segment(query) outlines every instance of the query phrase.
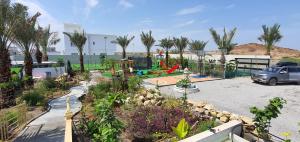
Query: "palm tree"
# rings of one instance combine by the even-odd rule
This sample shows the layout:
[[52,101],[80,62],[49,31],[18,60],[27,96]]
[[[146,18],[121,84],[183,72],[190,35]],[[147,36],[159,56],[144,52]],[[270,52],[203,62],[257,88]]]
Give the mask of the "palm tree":
[[68,36],[71,42],[72,43],[77,47],[80,57],[80,69],[81,73],[84,72],[83,54],[83,51],[84,45],[87,39],[84,31],[81,33],[80,33],[76,31],[72,34],[64,32],[65,35]]
[[145,45],[147,52],[147,67],[149,70],[150,66],[150,59],[151,61],[150,53],[151,47],[154,45],[155,41],[155,40],[152,35],[152,31],[149,31],[149,33],[146,33],[142,32],[141,36],[141,40],[144,45]]
[[157,46],[159,46],[165,49],[166,57],[165,56],[166,60],[166,65],[168,69],[169,65],[169,49],[173,47],[174,45],[174,43],[172,39],[168,38],[163,38],[165,39],[161,39],[159,42],[161,43]]
[[237,45],[236,43],[232,43],[233,38],[237,29],[235,28],[228,33],[227,34],[225,27],[224,30],[223,29],[224,33],[224,34],[222,38],[220,36],[213,28],[210,28],[210,32],[214,40],[218,47],[221,51],[221,58],[220,63],[224,65],[226,61],[225,56],[225,51],[227,55],[228,54],[229,54],[232,49]]
[[203,62],[201,52],[204,52],[204,49],[208,42],[201,41],[197,40],[193,41],[191,41],[190,45],[189,43],[190,47],[190,51],[195,52],[198,57],[198,68],[199,72],[203,74],[202,70],[203,71],[202,69],[201,71],[201,66],[203,66]]
[[179,37],[181,38],[173,38],[174,46],[178,49],[180,56],[180,61],[182,68],[183,69],[184,69],[183,62],[183,53],[188,44],[189,43],[188,38],[184,37]]
[[271,27],[268,27],[265,25],[262,26],[263,32],[263,34],[257,39],[260,41],[265,43],[265,47],[267,51],[267,55],[270,55],[271,57],[271,53],[270,53],[272,49],[276,42],[279,42],[282,38],[283,37],[280,33],[279,28],[280,30],[280,26],[279,24],[275,24]]
[[30,86],[33,85],[32,76],[33,60],[31,54],[37,41],[38,30],[35,28],[37,19],[41,14],[40,13],[36,13],[34,16],[30,17],[27,11],[28,8],[25,6],[20,4],[16,4],[17,7],[19,7],[19,9],[23,9],[25,12],[22,16],[22,17],[17,24],[16,28],[14,31],[15,40],[15,44],[21,49],[24,55],[24,62],[25,76],[29,77],[29,80],[25,83]]
[[40,50],[40,46],[37,42],[35,45],[35,50],[36,48],[35,52],[35,56],[37,63],[40,63],[38,64],[42,63],[42,60],[43,54]]
[[56,32],[50,32],[50,24],[48,27],[44,28],[39,27],[42,29],[40,38],[39,43],[39,44],[42,48],[43,57],[43,61],[48,61],[48,56],[47,52],[48,48],[52,46],[57,44],[60,40],[58,37],[58,33]]
[[15,104],[15,99],[13,86],[11,85],[6,85],[10,83],[11,79],[11,62],[9,50],[11,46],[15,39],[13,31],[15,30],[16,26],[16,25],[19,21],[20,17],[19,15],[23,15],[25,11],[19,7],[18,8],[15,4],[11,4],[9,0],[1,0],[0,3],[0,14],[1,12],[0,21],[0,86],[6,86],[4,87],[0,87],[0,109],[4,107]]
[[117,37],[115,41],[113,41],[111,42],[117,44],[122,47],[122,58],[125,59],[126,57],[126,49],[130,43],[134,38],[134,36],[133,36],[130,38],[129,39],[127,34],[126,36],[121,36]]

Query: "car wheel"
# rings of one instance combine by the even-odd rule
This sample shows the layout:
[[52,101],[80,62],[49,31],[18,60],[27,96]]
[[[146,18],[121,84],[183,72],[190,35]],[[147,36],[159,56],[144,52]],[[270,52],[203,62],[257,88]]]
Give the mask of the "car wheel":
[[268,84],[271,86],[275,86],[277,83],[277,79],[276,78],[272,78],[270,79]]

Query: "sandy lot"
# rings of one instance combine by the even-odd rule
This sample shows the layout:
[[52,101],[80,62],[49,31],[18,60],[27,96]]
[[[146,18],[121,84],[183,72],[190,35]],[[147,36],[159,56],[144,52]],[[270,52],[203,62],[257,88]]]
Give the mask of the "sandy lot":
[[[279,117],[272,121],[270,131],[273,134],[280,136],[280,132],[285,132],[287,131],[292,133],[292,141],[300,141],[300,134],[298,131],[300,128],[297,124],[300,122],[300,85],[296,85],[292,84],[285,85],[269,86],[253,83],[250,78],[234,78],[236,79],[217,80],[213,81],[201,82],[195,84],[200,88],[200,92],[193,94],[188,94],[188,99],[195,101],[206,101],[216,106],[217,109],[221,110],[225,110],[234,113],[244,115],[249,117],[253,117],[249,109],[252,106],[262,107],[268,104],[268,100],[274,97],[281,97],[287,100],[287,103],[282,110],[282,114],[279,115]],[[179,98],[182,94],[175,92],[174,86],[167,86],[159,88],[164,94],[171,95]]]
[[[176,84],[178,80],[180,80],[186,77],[185,75],[179,75],[175,76],[171,76],[161,77],[145,79],[144,82],[149,83],[155,85],[157,85],[158,83],[159,86],[172,85]],[[201,82],[206,81],[217,80],[221,78],[204,77],[206,78],[194,78],[195,74],[191,74],[190,77],[190,81],[193,82]]]

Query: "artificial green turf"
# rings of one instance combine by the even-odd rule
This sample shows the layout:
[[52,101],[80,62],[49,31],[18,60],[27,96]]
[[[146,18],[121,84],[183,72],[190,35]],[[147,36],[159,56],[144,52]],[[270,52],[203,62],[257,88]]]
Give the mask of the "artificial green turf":
[[[159,75],[157,74],[149,74],[140,76],[140,77],[145,79],[150,78],[162,77],[171,76],[181,75],[184,73],[180,72],[176,72],[169,74],[168,74],[165,72]],[[111,72],[109,71],[105,71],[107,72],[102,73],[103,76],[109,78],[113,77],[112,76]]]

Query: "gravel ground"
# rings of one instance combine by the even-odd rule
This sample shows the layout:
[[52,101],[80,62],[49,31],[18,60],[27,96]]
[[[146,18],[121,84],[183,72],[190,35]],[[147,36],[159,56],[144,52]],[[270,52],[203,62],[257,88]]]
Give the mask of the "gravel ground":
[[[221,110],[225,110],[234,113],[250,117],[254,117],[250,112],[249,108],[252,106],[256,106],[261,108],[267,104],[269,99],[276,97],[281,97],[287,100],[287,104],[285,104],[281,114],[276,119],[272,120],[271,125],[270,132],[280,137],[280,133],[287,131],[292,133],[291,137],[292,141],[300,141],[300,134],[298,131],[300,128],[297,124],[300,122],[300,85],[288,84],[274,86],[270,86],[259,84],[253,83],[250,78],[234,78],[236,79],[217,80],[213,81],[199,82],[195,84],[200,88],[200,92],[193,94],[188,94],[188,99],[195,101],[206,101],[214,105],[217,109]],[[174,90],[174,86],[166,86],[160,88],[161,92],[165,94],[177,97],[179,97],[183,94],[178,93]]]

